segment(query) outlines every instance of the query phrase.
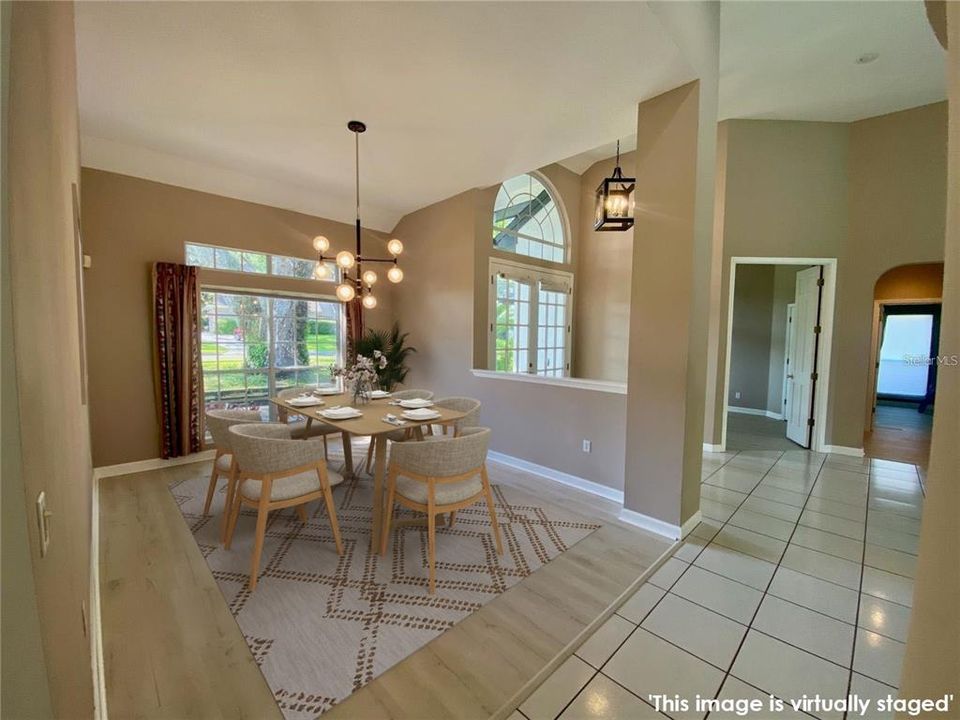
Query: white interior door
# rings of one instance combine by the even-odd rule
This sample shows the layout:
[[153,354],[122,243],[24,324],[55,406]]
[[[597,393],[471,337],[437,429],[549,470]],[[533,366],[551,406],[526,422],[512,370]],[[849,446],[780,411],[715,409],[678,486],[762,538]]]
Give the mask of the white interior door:
[[809,421],[813,416],[813,396],[814,382],[813,378],[816,356],[816,330],[819,300],[819,287],[820,267],[816,266],[797,273],[793,324],[794,345],[791,361],[791,368],[788,374],[787,438],[805,448],[809,448],[811,435]]
[[794,326],[795,303],[789,303],[787,306],[787,321],[785,336],[785,343],[782,396],[783,400],[781,410],[785,421],[789,418],[788,410],[790,406],[791,388],[790,377],[792,368],[795,343]]

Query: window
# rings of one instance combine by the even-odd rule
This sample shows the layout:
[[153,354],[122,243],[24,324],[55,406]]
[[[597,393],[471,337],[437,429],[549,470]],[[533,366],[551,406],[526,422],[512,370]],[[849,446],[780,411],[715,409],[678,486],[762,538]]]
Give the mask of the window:
[[[193,243],[185,243],[186,264],[227,271],[309,279],[313,278],[313,272],[316,265],[315,260],[278,255]],[[339,282],[339,269],[334,262],[327,262],[328,268],[331,272],[327,276],[335,282]]]
[[926,396],[930,366],[928,358],[931,353],[931,343],[933,331],[934,318],[932,314],[894,314],[885,319],[880,355],[877,389],[878,394],[884,395],[920,398]]
[[333,385],[329,367],[342,362],[343,332],[342,310],[339,302],[306,297],[257,293],[224,292],[209,288],[201,288],[201,345],[206,407],[261,407],[266,418],[272,411],[267,400],[280,390],[299,385]]
[[501,372],[527,373],[553,377],[569,376],[569,342],[571,330],[570,313],[573,277],[569,272],[548,271],[500,261],[491,261],[490,324],[490,337],[491,368]]
[[565,263],[567,254],[565,229],[557,201],[542,181],[529,173],[506,180],[501,186],[495,200],[493,218],[493,245],[495,249],[558,263]]

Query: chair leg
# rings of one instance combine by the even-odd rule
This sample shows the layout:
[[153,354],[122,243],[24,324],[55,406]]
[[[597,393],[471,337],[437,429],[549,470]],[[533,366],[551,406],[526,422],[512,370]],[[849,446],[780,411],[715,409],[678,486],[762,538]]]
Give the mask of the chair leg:
[[338,555],[343,555],[343,549],[335,507],[329,482],[325,470],[318,469],[318,474],[321,484],[328,516]]
[[218,454],[214,461],[209,482],[202,514],[205,516],[209,514],[210,508],[216,487],[219,474],[217,466],[217,461],[220,455]]
[[321,437],[323,438],[324,452],[324,458],[327,462],[329,458],[328,453],[328,439],[326,433]]
[[503,556],[503,547],[498,523],[494,506],[492,492],[490,486],[485,463],[481,468],[481,477],[487,506],[490,518],[498,554]]
[[305,506],[304,504],[296,506],[296,512],[298,516],[302,523],[306,524],[308,521],[308,517]]
[[432,482],[430,482],[428,500],[428,554],[429,576],[429,595],[435,594],[435,572],[436,522],[434,491]]
[[387,498],[385,508],[383,526],[381,534],[381,539],[380,556],[386,555],[394,509],[396,479],[396,475],[392,470],[388,476]]
[[228,530],[230,518],[234,503],[234,497],[237,493],[238,479],[237,481],[238,468],[235,457],[231,464],[231,468],[226,490],[226,495],[223,515],[221,523],[221,542],[225,542]]
[[251,561],[251,572],[248,586],[251,591],[256,588],[258,581],[259,567],[265,535],[266,524],[269,512],[268,509],[268,501],[269,495],[266,491],[270,489],[264,486],[261,491],[261,497],[258,510],[257,520],[255,534],[255,541]]
[[234,533],[241,507],[241,496],[239,488],[235,488],[233,494],[229,516],[230,516],[224,541],[224,546],[225,550],[230,550]]

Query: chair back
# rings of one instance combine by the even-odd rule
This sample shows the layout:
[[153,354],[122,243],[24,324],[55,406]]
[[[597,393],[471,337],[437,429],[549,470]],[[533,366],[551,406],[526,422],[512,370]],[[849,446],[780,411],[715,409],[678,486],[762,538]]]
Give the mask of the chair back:
[[206,415],[206,425],[210,432],[216,447],[223,452],[232,452],[231,437],[228,430],[231,426],[241,424],[262,423],[262,418],[258,410],[207,410]]
[[465,429],[459,437],[436,436],[420,442],[410,442],[398,443],[391,446],[391,465],[401,470],[438,479],[463,475],[482,466],[486,459],[491,432],[489,428],[476,427]]
[[392,398],[398,400],[420,399],[429,400],[433,400],[434,393],[431,391],[423,389],[408,389],[406,390],[397,391],[392,393]]
[[443,408],[465,413],[465,416],[455,421],[454,425],[458,433],[462,432],[466,428],[476,427],[479,426],[479,422],[481,403],[479,400],[467,397],[446,397],[435,400],[435,405]]
[[236,458],[244,475],[262,475],[276,473],[323,461],[324,457],[322,439],[292,440],[290,427],[284,423],[262,423],[255,425],[237,425],[230,427],[231,443]]

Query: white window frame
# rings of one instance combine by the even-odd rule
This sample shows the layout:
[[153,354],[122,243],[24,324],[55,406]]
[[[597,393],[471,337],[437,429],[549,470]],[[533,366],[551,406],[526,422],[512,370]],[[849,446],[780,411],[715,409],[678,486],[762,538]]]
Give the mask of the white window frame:
[[528,367],[526,371],[511,374],[542,376],[539,371],[546,370],[537,367],[538,350],[539,306],[539,296],[541,283],[545,282],[554,285],[566,286],[568,299],[566,303],[562,377],[567,378],[571,373],[574,276],[571,272],[551,269],[490,257],[489,264],[488,318],[488,367],[492,370],[496,370],[496,322],[497,314],[496,279],[499,274],[531,284],[530,303],[530,321],[528,325]]
[[[346,333],[346,319],[344,305],[334,296],[325,294],[303,293],[246,287],[233,287],[211,284],[201,284],[200,291],[221,294],[242,294],[269,299],[294,300],[300,299],[313,302],[326,302],[338,305],[337,333],[337,352],[335,365],[342,367],[344,362],[347,342]],[[276,391],[276,374],[278,370],[286,370],[290,368],[276,368],[275,363],[275,342],[272,336],[274,321],[273,306],[271,302],[269,311],[264,313],[271,336],[267,342],[269,357],[267,369],[244,369],[229,371],[216,370],[217,376],[227,372],[237,372],[245,375],[261,373],[268,377],[268,396],[273,397]],[[268,403],[269,418],[276,418],[276,408]],[[339,387],[338,383],[335,379],[329,387]]]
[[[537,262],[549,263],[553,265],[568,265],[573,252],[572,243],[573,239],[565,206],[561,200],[559,192],[551,180],[538,171],[523,172],[514,177],[522,175],[529,176],[539,182],[547,191],[557,211],[557,215],[561,226],[562,238],[563,261],[551,260],[500,248],[491,240],[491,247],[494,252],[502,253],[519,258],[528,258],[532,261]],[[507,234],[533,242],[544,244],[553,247],[561,247],[554,243],[519,232],[508,232]],[[497,228],[491,224],[492,230],[499,233]],[[503,184],[498,185],[498,193]]]
[[[295,276],[281,274],[274,272],[274,261],[280,259],[286,259],[312,263],[316,264],[316,259],[285,255],[259,250],[247,249],[203,243],[184,241],[184,262],[189,265],[188,258],[189,247],[206,248],[213,250],[215,258],[216,250],[220,250],[266,256],[266,272],[254,272],[242,269],[238,270],[207,265],[198,265],[200,267],[221,272],[225,272],[263,277],[277,277],[307,280],[313,280],[313,278],[302,278]],[[334,261],[326,261],[329,272],[327,282],[339,283],[341,279],[341,271]]]

